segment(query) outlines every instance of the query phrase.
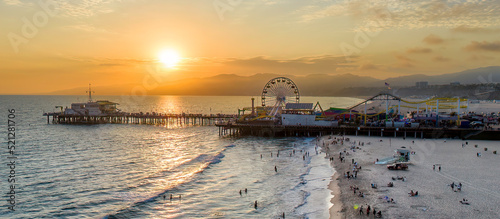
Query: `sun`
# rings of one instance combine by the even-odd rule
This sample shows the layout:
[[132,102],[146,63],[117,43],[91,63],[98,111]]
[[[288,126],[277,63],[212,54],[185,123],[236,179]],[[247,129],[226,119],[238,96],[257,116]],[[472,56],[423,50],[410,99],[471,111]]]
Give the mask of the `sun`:
[[180,55],[174,50],[164,50],[160,52],[158,57],[159,61],[169,68],[173,68],[178,64],[181,59]]

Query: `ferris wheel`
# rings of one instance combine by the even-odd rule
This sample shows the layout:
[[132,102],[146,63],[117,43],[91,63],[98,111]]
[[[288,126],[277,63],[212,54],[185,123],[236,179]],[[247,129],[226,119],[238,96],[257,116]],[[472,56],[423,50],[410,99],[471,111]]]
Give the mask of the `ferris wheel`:
[[272,79],[265,85],[263,89],[261,98],[263,107],[270,107],[277,108],[285,106],[286,103],[298,103],[300,99],[299,91],[295,83],[291,79],[284,77],[279,77]]

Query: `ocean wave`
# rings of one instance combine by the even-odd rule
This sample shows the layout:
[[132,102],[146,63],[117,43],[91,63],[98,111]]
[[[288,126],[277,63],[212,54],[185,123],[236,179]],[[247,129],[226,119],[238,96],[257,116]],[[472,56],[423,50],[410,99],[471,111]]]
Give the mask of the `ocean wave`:
[[121,218],[129,218],[132,216],[139,216],[141,207],[146,204],[159,200],[165,199],[167,197],[168,193],[172,194],[177,192],[177,188],[181,186],[191,182],[196,178],[196,174],[201,173],[212,165],[220,163],[225,156],[224,152],[226,149],[234,147],[236,145],[228,145],[221,150],[215,154],[200,154],[194,158],[182,164],[179,168],[188,168],[191,166],[199,166],[190,172],[191,179],[187,180],[180,184],[176,184],[176,185],[139,201],[134,202],[128,207],[111,214],[102,217],[106,219]]

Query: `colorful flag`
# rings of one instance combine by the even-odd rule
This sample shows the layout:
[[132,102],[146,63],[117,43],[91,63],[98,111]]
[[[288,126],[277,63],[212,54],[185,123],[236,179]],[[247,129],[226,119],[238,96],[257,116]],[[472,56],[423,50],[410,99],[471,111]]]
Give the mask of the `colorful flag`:
[[385,86],[389,87],[387,88],[390,89],[391,89],[389,83],[385,82]]

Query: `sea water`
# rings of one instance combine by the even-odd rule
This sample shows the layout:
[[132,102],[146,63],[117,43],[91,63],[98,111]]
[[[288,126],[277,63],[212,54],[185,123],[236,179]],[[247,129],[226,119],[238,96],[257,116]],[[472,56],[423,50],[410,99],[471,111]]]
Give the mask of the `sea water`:
[[[8,210],[8,195],[3,196],[0,212],[0,218],[279,218],[284,214],[291,218],[327,218],[331,195],[327,186],[334,171],[324,153],[315,146],[315,138],[271,138],[249,137],[235,138],[219,137],[217,128],[213,126],[192,126],[188,127],[123,124],[81,125],[60,125],[48,124],[41,113],[58,110],[57,105],[69,106],[73,102],[86,102],[83,96],[0,96],[0,132],[3,147],[0,190],[4,194],[9,192],[7,157],[7,125],[8,109],[15,109],[16,135],[16,180],[15,211]],[[133,97],[113,96],[101,98],[121,103],[118,108],[128,112],[199,113],[219,113],[232,114],[245,105],[251,97],[189,97],[169,96]],[[311,101],[324,101],[323,105],[339,107],[351,105],[358,99],[344,98],[308,97]]]

